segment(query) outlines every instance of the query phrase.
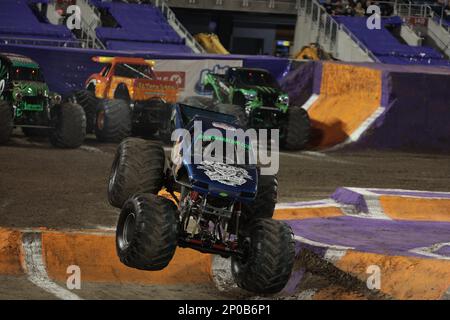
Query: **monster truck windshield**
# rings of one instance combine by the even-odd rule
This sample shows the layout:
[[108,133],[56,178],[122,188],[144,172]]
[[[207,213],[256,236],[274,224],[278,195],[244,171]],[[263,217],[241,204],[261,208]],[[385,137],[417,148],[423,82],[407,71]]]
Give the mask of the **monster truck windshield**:
[[152,68],[148,65],[138,64],[128,64],[124,63],[122,64],[118,64],[115,69],[115,76],[136,79],[147,79],[151,80],[155,78],[153,72]]
[[270,73],[264,71],[252,70],[247,70],[243,69],[237,71],[237,79],[240,84],[251,86],[259,86],[274,87],[278,87],[278,83],[275,80]]
[[42,74],[39,69],[24,67],[13,67],[12,69],[11,76],[11,80],[16,81],[35,81],[44,82],[44,79]]

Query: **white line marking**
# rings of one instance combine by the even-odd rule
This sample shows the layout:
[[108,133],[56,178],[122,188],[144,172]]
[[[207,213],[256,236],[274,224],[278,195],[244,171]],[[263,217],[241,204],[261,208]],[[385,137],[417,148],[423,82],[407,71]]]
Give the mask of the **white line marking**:
[[450,242],[446,242],[448,243],[438,243],[433,245],[429,247],[422,247],[409,250],[410,252],[429,257],[442,260],[450,260],[450,257],[435,253],[435,252],[439,250],[443,247],[449,246],[450,248]]
[[333,248],[329,248],[326,252],[324,258],[325,260],[334,264],[338,262],[340,260],[346,255],[347,251],[348,250],[338,250]]
[[356,248],[343,246],[336,245],[332,245],[315,241],[308,239],[298,235],[294,235],[294,239],[297,241],[314,246],[318,247],[334,249],[335,250],[353,250]]
[[[419,190],[397,189],[391,189],[373,188],[369,188],[369,189],[374,191],[378,191],[380,196],[387,196],[412,198],[429,199],[449,199],[445,196],[450,196],[450,192],[440,191],[427,191]],[[384,192],[388,192],[390,191],[399,192],[418,193],[417,195],[403,194],[394,194],[382,193]],[[435,197],[429,196],[424,196],[419,194],[422,193],[437,195]],[[440,196],[441,195],[445,195],[444,197]]]
[[25,255],[25,264],[27,271],[29,281],[60,299],[67,300],[82,300],[81,298],[72,292],[54,283],[48,276],[42,256],[42,248],[41,233],[25,233],[23,236],[23,247]]
[[307,111],[307,109],[308,111],[311,107],[316,101],[319,97],[319,95],[317,94],[312,94],[310,98],[303,104],[302,108]]
[[345,141],[334,146],[326,149],[326,151],[332,151],[337,150],[347,145],[348,144],[358,141],[361,137],[372,125],[385,110],[385,108],[381,106],[379,106],[374,112],[371,116],[370,116],[351,134]]
[[326,200],[310,201],[305,201],[290,203],[280,203],[276,204],[275,209],[289,209],[318,208],[322,208],[335,207],[339,208],[340,204],[336,203],[334,200],[330,199],[324,199]]

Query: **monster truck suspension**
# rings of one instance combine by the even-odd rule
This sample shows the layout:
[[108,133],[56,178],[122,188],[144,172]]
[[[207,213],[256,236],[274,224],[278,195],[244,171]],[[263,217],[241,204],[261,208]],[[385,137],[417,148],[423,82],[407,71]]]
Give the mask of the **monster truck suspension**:
[[239,220],[241,213],[241,204],[224,199],[214,198],[209,197],[192,190],[183,187],[182,192],[182,199],[180,205],[181,216],[179,245],[182,247],[189,247],[205,253],[213,253],[228,257],[234,254],[238,254],[237,241],[237,231],[239,224]]

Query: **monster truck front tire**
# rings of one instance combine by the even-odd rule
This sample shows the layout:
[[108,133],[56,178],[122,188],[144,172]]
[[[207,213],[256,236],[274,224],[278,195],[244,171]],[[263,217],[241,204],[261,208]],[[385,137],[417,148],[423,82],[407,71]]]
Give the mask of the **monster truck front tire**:
[[173,202],[163,197],[151,194],[136,194],[126,201],[122,209],[120,214],[116,231],[116,245],[117,253],[121,262],[130,267],[142,270],[160,270],[166,267],[171,260],[175,252],[177,245],[177,207]]
[[232,257],[231,264],[232,274],[238,286],[245,290],[259,294],[273,294],[282,290],[289,280],[293,267],[295,256],[295,244],[291,228],[283,222],[269,219],[256,219],[250,224],[243,228],[240,233],[239,244],[239,249],[244,253],[240,256],[236,255]]
[[74,93],[74,97],[76,102],[81,105],[85,113],[86,117],[86,133],[93,133],[95,128],[96,108],[97,110],[98,100],[93,92],[88,90],[81,90]]
[[10,138],[13,128],[13,110],[10,104],[6,101],[4,101],[0,100],[0,144],[5,144]]
[[285,135],[283,141],[283,145],[285,149],[292,150],[300,150],[305,148],[309,140],[310,136],[311,126],[309,117],[307,111],[300,107],[294,107],[289,110],[288,117],[288,121],[287,126],[285,130]]
[[111,205],[121,208],[126,200],[132,195],[136,193],[149,193],[156,194],[162,188],[164,180],[165,152],[159,143],[136,138],[127,138],[120,143],[116,152],[115,158],[112,165],[108,188],[108,199]]
[[131,119],[131,111],[128,104],[125,100],[115,99],[111,100],[103,100],[98,106],[95,127],[95,133],[98,140],[104,142],[119,142],[131,135],[132,124]]
[[82,145],[86,134],[86,119],[84,111],[80,105],[72,103],[64,103],[54,107],[52,112],[53,120],[55,123],[55,128],[52,129],[49,136],[51,144],[56,147],[63,148],[76,148]]
[[254,201],[249,205],[244,203],[243,210],[243,215],[244,223],[249,223],[255,219],[264,218],[268,219],[272,218],[277,200],[278,184],[278,180],[276,176],[272,175],[259,175],[258,180],[258,185],[256,197]]

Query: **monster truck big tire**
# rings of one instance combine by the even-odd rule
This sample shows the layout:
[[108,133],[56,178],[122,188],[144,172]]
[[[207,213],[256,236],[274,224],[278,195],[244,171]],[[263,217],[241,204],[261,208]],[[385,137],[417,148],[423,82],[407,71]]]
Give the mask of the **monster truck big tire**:
[[217,104],[215,107],[215,111],[221,113],[233,116],[236,118],[235,124],[243,128],[247,128],[248,122],[247,116],[242,106],[230,104]]
[[51,144],[56,147],[63,148],[76,148],[82,145],[86,134],[86,119],[84,111],[80,105],[68,102],[54,107],[53,114],[53,119],[55,122],[55,128],[51,130],[49,136]]
[[120,214],[116,231],[116,249],[121,262],[130,267],[142,270],[160,270],[166,267],[171,260],[175,252],[177,245],[177,207],[173,202],[163,197],[151,194],[136,194],[126,201],[122,209]]
[[93,92],[88,90],[81,90],[74,93],[74,97],[77,103],[81,105],[84,110],[86,117],[86,133],[93,133],[95,128],[96,108],[97,110],[98,101]]
[[300,107],[294,107],[289,110],[287,127],[286,128],[285,135],[283,143],[284,148],[291,150],[299,150],[304,149],[309,140],[311,128],[310,120],[306,110]]
[[165,154],[162,146],[158,143],[136,138],[127,138],[118,146],[111,170],[108,188],[108,199],[111,205],[121,208],[126,200],[132,195],[136,193],[150,193],[155,194],[163,187],[164,176]]
[[271,294],[279,292],[284,288],[290,277],[294,262],[295,254],[295,248],[293,236],[291,228],[283,222],[269,219],[257,219],[242,229],[239,241],[239,249],[243,251],[243,256],[232,256],[231,264],[232,274],[238,286],[248,291],[260,294]]
[[13,128],[13,112],[12,108],[8,102],[4,101],[0,101],[0,144],[3,144],[7,142],[10,138]]
[[131,119],[131,111],[127,102],[119,99],[112,100],[103,100],[98,106],[95,127],[95,133],[98,140],[104,142],[119,142],[131,135],[132,124]]
[[258,183],[257,194],[255,199],[250,205],[244,204],[243,209],[243,213],[244,223],[249,223],[249,222],[259,218],[272,218],[277,200],[278,180],[276,176],[270,175],[260,175],[258,178]]

